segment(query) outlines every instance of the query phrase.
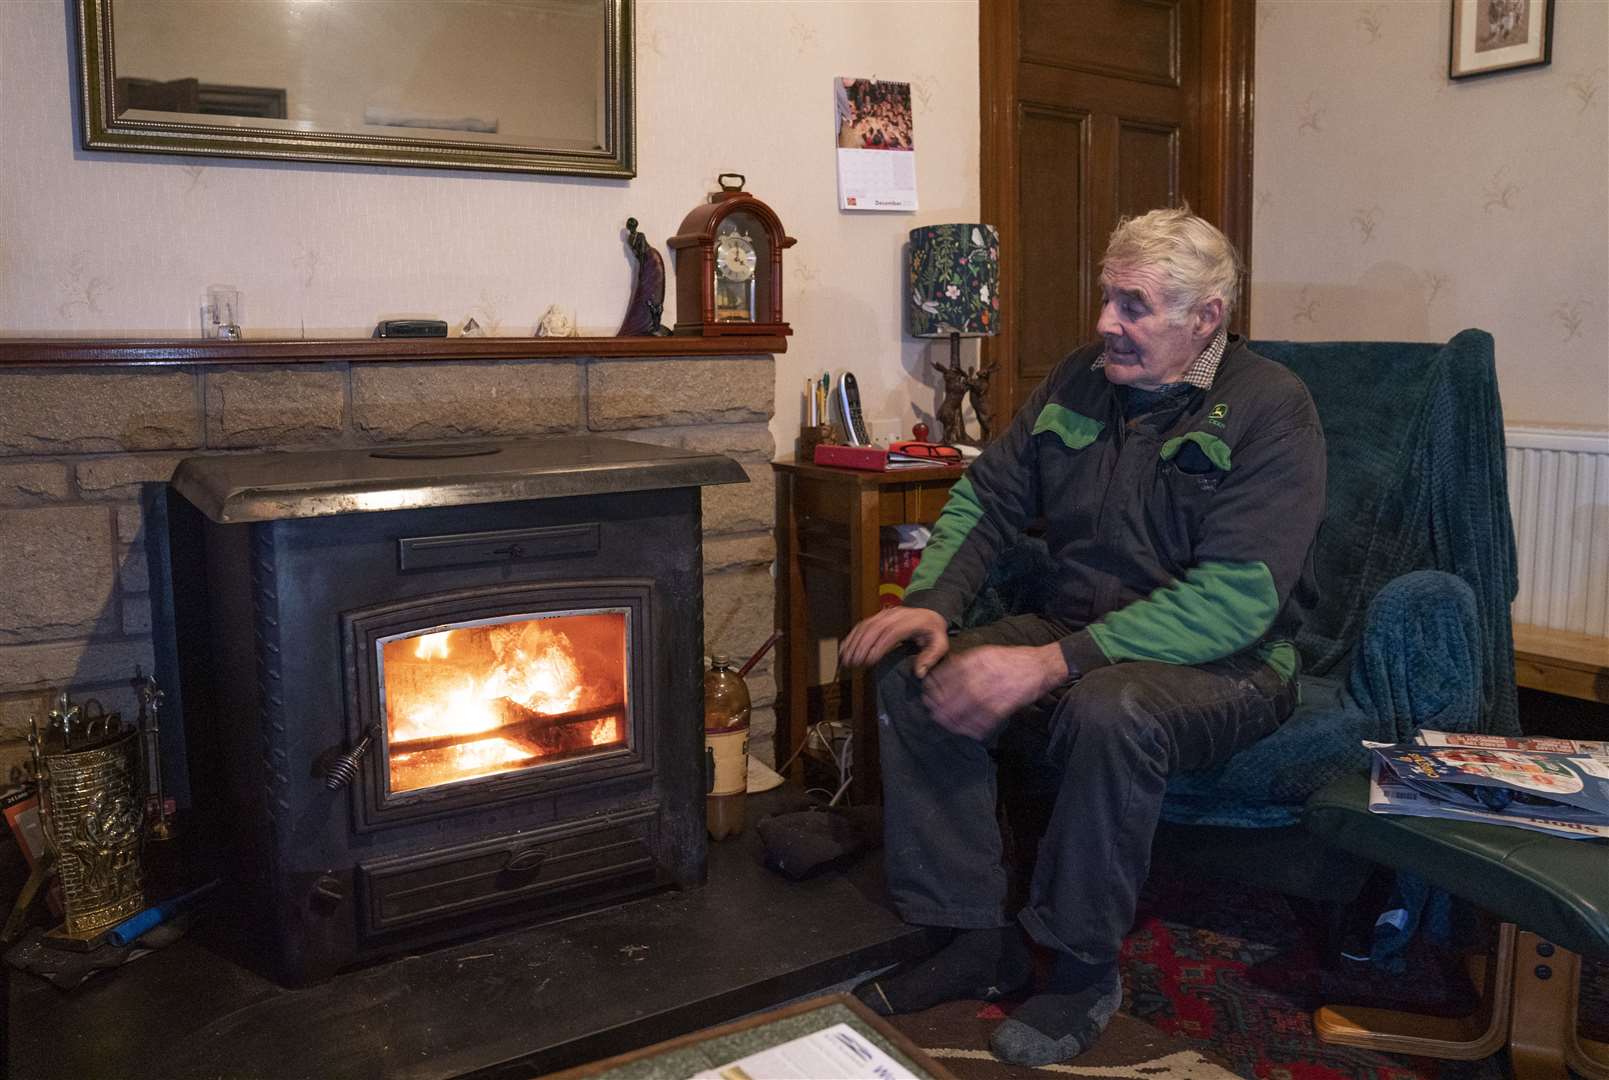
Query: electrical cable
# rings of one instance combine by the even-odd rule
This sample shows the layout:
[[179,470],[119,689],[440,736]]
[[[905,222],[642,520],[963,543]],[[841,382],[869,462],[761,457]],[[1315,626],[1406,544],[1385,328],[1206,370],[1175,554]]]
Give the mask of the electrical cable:
[[[835,735],[832,721],[819,721],[808,729],[806,739],[802,741],[790,757],[775,770],[781,774],[804,752],[810,741],[810,736],[814,736],[831,757],[839,783],[837,790],[831,793],[826,788],[815,787],[806,789],[805,795],[819,794],[828,797],[828,806],[836,805],[848,790],[853,776],[853,740],[847,733],[840,737]],[[833,743],[838,743],[836,750]]]

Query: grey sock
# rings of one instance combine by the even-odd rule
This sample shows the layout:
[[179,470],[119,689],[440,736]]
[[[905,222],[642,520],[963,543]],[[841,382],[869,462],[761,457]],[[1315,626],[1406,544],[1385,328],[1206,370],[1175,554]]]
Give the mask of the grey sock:
[[1095,1042],[1121,1004],[1123,988],[1115,963],[1108,973],[1084,989],[1071,994],[1048,992],[1034,995],[996,1029],[990,1038],[990,1047],[997,1058],[1007,1063],[1037,1067],[1067,1061],[1088,1050]]

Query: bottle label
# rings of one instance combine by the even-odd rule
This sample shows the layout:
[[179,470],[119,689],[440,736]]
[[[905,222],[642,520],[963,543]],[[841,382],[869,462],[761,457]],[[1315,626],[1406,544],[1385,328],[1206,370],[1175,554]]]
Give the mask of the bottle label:
[[747,769],[748,729],[743,728],[723,733],[706,735],[706,744],[714,756],[714,785],[708,793],[712,796],[724,796],[744,793],[746,789]]

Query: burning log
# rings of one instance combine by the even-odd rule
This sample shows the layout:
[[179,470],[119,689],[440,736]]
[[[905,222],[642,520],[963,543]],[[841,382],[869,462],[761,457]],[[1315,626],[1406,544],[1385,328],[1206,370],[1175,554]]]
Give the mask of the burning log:
[[498,698],[492,704],[504,724],[491,729],[470,734],[455,734],[391,742],[388,747],[389,753],[394,755],[427,751],[458,746],[480,739],[494,736],[514,739],[540,741],[545,733],[557,728],[600,720],[612,716],[623,715],[625,707],[623,701],[601,708],[553,715],[537,713],[507,698]]

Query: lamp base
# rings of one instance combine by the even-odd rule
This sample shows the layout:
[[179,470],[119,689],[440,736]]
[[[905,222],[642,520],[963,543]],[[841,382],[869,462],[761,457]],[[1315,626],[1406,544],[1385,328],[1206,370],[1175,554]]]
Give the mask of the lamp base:
[[962,406],[972,385],[972,379],[960,364],[960,334],[953,331],[950,335],[950,363],[947,368],[935,363],[931,365],[944,376],[945,388],[944,398],[938,409],[937,418],[942,428],[944,442],[955,445],[980,446],[979,442],[971,437],[967,431],[962,413]]

